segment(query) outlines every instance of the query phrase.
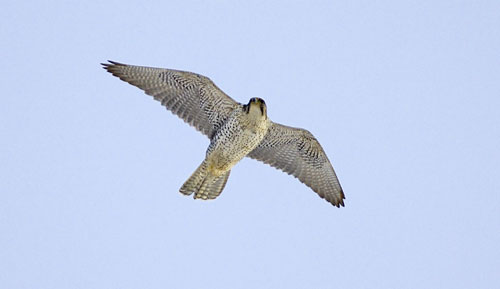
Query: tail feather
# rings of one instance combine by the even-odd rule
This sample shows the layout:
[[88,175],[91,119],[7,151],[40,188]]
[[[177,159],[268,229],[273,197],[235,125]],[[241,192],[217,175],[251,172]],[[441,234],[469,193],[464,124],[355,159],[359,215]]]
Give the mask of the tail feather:
[[180,192],[185,195],[191,195],[192,193],[197,191],[200,186],[201,186],[207,175],[207,169],[206,171],[207,166],[205,160],[195,171],[183,185],[180,189]]
[[210,199],[214,199],[220,195],[226,184],[230,173],[228,170],[225,174],[215,178],[211,177],[206,177],[199,189],[195,194],[194,199],[203,199],[205,200]]
[[201,199],[205,200],[210,199],[214,199],[220,195],[226,184],[230,173],[230,171],[228,171],[224,174],[220,176],[216,177],[207,172],[207,166],[205,160],[190,177],[183,185],[180,189],[181,194],[190,195],[195,192],[194,199]]

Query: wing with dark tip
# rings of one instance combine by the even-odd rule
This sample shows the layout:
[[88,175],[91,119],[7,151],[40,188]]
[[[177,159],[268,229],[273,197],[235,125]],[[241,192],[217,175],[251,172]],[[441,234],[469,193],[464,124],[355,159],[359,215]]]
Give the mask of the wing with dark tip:
[[173,113],[206,135],[210,138],[234,109],[240,105],[221,90],[207,77],[197,74],[189,72],[167,69],[128,65],[110,61],[102,64],[106,70],[115,76],[143,90],[147,94],[152,96]]
[[268,132],[263,140],[248,156],[263,162],[294,176],[308,186],[320,196],[337,207],[344,206],[343,200],[345,197],[342,189],[333,168],[324,151],[314,136],[308,131],[303,129],[295,128],[273,123]]

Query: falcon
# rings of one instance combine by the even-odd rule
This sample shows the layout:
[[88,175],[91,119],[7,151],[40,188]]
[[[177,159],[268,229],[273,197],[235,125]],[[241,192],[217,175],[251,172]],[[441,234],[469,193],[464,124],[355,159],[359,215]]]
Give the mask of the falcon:
[[169,110],[209,138],[210,143],[203,161],[180,189],[181,193],[187,195],[194,194],[194,198],[206,200],[217,198],[225,187],[231,170],[243,157],[249,157],[263,162],[294,176],[331,204],[338,207],[344,206],[344,194],[330,161],[316,138],[307,130],[282,125],[268,120],[266,103],[260,98],[251,98],[247,104],[238,103],[222,91],[208,78],[202,75],[186,71],[129,65],[111,61],[102,64],[104,69],[113,75],[139,88],[159,102]]

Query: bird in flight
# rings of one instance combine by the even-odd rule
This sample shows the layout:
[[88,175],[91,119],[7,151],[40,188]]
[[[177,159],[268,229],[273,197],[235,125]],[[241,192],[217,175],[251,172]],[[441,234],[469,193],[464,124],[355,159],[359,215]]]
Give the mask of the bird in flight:
[[246,156],[263,162],[294,176],[331,204],[338,207],[344,206],[345,196],[332,166],[323,149],[315,137],[307,130],[285,126],[268,120],[267,107],[262,98],[251,98],[247,104],[238,103],[222,91],[207,77],[194,73],[176,70],[130,65],[110,61],[102,64],[103,68],[113,75],[139,88],[159,102],[169,110],[209,138],[210,143],[203,161],[180,189],[181,194],[190,195],[194,193],[194,198],[206,200],[218,197],[226,185],[232,167]]

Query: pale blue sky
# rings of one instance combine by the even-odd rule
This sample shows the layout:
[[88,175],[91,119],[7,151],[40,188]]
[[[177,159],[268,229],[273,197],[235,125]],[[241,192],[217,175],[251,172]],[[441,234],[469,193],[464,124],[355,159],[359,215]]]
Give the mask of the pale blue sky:
[[[0,14],[2,104],[0,108],[0,288],[347,288],[492,288],[500,286],[500,1],[251,1],[153,1],[7,1],[2,2]],[[195,201],[177,191],[202,160],[209,141],[139,90],[107,74],[98,64],[108,59],[133,64],[181,69],[205,74],[236,100],[244,103],[254,96],[265,98],[271,120],[309,129],[319,140],[332,161],[346,194],[346,208],[336,209],[295,179],[249,158],[235,166],[223,194],[214,202]]]

